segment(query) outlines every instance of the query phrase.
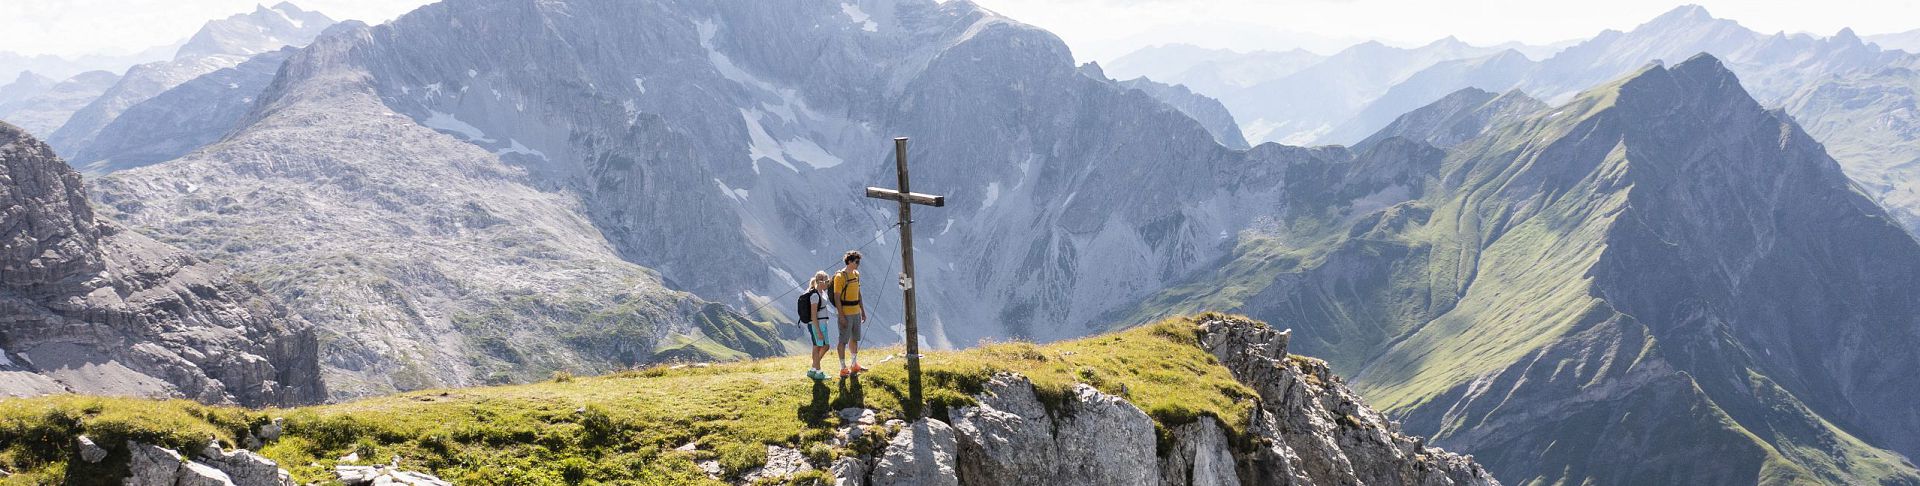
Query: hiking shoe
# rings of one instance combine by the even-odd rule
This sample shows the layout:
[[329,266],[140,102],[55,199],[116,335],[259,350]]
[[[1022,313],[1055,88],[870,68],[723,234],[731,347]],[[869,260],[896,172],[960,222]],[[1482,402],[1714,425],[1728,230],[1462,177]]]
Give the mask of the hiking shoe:
[[842,368],[839,373],[842,378],[847,377],[851,375],[852,371],[847,368]]
[[826,376],[823,371],[816,369],[811,369],[806,372],[807,377],[817,381],[826,379]]
[[856,364],[851,367],[851,371],[856,374],[865,372],[867,369],[857,364]]

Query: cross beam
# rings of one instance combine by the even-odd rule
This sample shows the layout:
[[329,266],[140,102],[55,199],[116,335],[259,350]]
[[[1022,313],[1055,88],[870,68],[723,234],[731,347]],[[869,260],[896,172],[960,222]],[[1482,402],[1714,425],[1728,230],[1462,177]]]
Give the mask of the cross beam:
[[909,203],[937,207],[944,207],[944,196],[940,196],[916,193],[909,193],[903,194],[898,191],[875,187],[866,187],[866,197],[871,198],[898,201],[904,200]]
[[870,187],[866,188],[866,197],[897,202],[900,215],[900,232],[902,269],[901,284],[904,293],[906,366],[909,382],[909,402],[905,405],[909,421],[921,418],[921,409],[924,403],[919,357],[915,293],[911,207],[915,204],[936,207],[944,207],[945,196],[910,193],[907,163],[907,137],[894,138],[898,184],[898,190]]

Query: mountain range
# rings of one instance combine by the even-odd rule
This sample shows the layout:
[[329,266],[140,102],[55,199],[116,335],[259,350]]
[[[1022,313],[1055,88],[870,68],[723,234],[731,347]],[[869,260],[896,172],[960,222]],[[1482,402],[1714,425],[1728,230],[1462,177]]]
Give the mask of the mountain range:
[[[1911,143],[1900,122],[1910,112],[1908,54],[1881,50],[1853,36],[1764,36],[1686,6],[1629,32],[1606,32],[1537,61],[1516,49],[1474,47],[1451,39],[1408,50],[1370,42],[1293,68],[1281,59],[1233,72],[1230,53],[1169,50],[1196,63],[1170,72],[1246,85],[1228,97],[1076,60],[1059,37],[968,3],[915,0],[780,2],[445,0],[378,26],[340,22],[303,47],[197,57],[232,62],[146,95],[102,97],[56,132],[97,176],[88,186],[98,214],[257,285],[261,299],[312,325],[319,385],[333,401],[408,390],[539,380],[556,372],[605,372],[666,361],[772,356],[798,348],[785,310],[800,282],[854,248],[866,251],[871,345],[900,343],[893,207],[860,197],[862,187],[894,184],[890,136],[907,136],[915,191],[946,195],[947,207],[916,210],[919,311],[926,346],[950,349],[1009,339],[1060,341],[1205,309],[1238,312],[1294,329],[1291,347],[1353,377],[1352,386],[1413,433],[1474,456],[1497,477],[1514,484],[1915,484],[1920,381],[1900,371],[1920,365],[1920,250],[1897,202],[1904,151],[1868,148]],[[1343,137],[1353,144],[1301,147],[1261,141],[1281,132],[1292,138]],[[1875,157],[1885,181],[1862,178],[1863,158]]]

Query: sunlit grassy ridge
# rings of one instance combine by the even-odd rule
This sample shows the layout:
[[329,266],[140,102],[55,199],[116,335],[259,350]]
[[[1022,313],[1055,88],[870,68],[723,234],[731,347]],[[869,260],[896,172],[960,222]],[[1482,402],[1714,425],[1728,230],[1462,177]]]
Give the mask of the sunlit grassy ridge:
[[[68,470],[75,435],[85,434],[116,450],[129,438],[194,452],[212,436],[233,447],[254,427],[284,416],[286,435],[257,451],[281,463],[301,482],[331,480],[331,468],[351,452],[368,464],[382,464],[399,455],[403,467],[429,471],[460,484],[682,484],[711,482],[693,461],[716,459],[731,476],[764,463],[768,443],[799,449],[820,463],[838,455],[874,451],[882,444],[870,442],[837,449],[826,444],[840,420],[831,411],[860,405],[875,409],[881,420],[901,417],[906,384],[901,359],[882,360],[899,349],[876,349],[865,352],[871,371],[862,377],[816,385],[802,376],[807,358],[793,357],[699,367],[657,367],[598,377],[559,377],[537,384],[415,392],[338,404],[288,409],[250,410],[186,402],[74,396],[0,400],[0,467],[20,473],[13,482],[57,482]],[[1254,394],[1196,343],[1195,318],[1177,318],[1119,333],[1045,345],[1020,342],[993,344],[966,351],[929,353],[923,360],[930,414],[941,419],[954,407],[968,404],[995,372],[1017,372],[1029,377],[1050,407],[1061,402],[1077,382],[1129,399],[1150,414],[1162,429],[1208,416],[1219,418],[1233,436],[1242,438]],[[75,479],[110,481],[119,476],[110,467],[75,465]],[[699,445],[693,453],[674,450],[689,442]],[[107,462],[125,462],[123,450]]]

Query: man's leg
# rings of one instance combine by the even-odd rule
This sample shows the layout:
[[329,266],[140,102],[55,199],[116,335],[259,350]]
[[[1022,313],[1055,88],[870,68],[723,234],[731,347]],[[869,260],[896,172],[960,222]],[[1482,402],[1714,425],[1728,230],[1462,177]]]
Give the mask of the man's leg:
[[848,342],[853,365],[856,369],[860,366],[858,361],[859,341],[861,336],[861,332],[866,318],[863,314],[859,314],[851,320],[849,332],[843,333]]
[[841,368],[844,372],[847,368],[847,348],[849,341],[849,316],[843,314],[838,322],[840,332],[838,338],[838,345],[837,350],[840,361]]

